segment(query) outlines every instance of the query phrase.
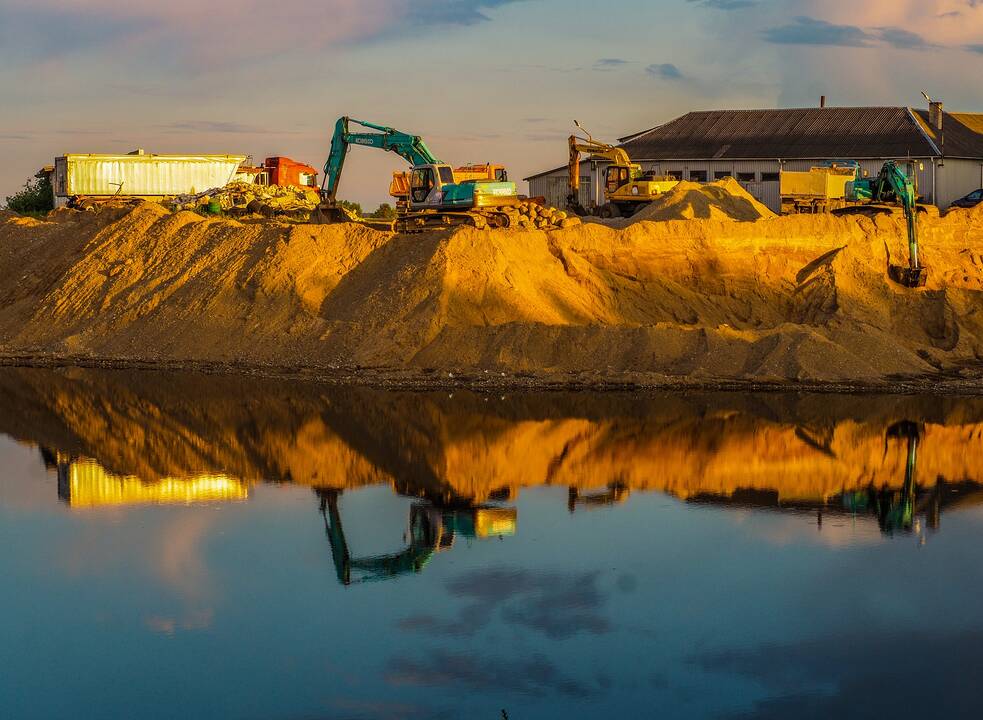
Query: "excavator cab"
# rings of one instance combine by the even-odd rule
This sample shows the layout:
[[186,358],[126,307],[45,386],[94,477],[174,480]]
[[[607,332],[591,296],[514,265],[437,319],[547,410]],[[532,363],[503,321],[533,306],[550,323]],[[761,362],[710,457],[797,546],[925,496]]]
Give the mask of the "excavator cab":
[[631,168],[623,166],[614,165],[607,168],[605,173],[606,177],[606,190],[609,195],[613,195],[621,188],[629,183],[632,179],[632,173]]

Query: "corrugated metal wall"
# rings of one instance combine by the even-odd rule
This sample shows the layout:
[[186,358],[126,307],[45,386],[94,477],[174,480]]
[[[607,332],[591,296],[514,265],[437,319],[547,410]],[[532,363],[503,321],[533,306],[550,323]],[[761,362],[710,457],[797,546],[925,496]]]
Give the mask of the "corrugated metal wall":
[[89,196],[125,195],[132,196],[164,196],[203,191],[226,185],[234,176],[245,156],[162,156],[140,155],[127,156],[69,155],[55,160],[55,189],[57,195],[68,196],[82,195]]
[[938,202],[940,209],[946,209],[953,202],[978,189],[983,188],[983,163],[976,160],[945,160],[944,166],[936,167],[936,173],[938,192]]

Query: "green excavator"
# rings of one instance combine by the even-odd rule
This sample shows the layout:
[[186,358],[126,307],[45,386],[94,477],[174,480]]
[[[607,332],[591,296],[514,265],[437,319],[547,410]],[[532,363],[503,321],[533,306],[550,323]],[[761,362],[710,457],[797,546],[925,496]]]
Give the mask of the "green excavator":
[[[468,225],[479,228],[508,226],[511,218],[501,208],[518,204],[519,200],[514,182],[489,179],[481,179],[456,182],[452,166],[437,159],[420,136],[402,132],[392,128],[342,116],[336,122],[321,188],[322,203],[312,216],[312,222],[350,222],[360,220],[338,204],[337,193],[348,152],[353,145],[373,148],[395,153],[411,164],[409,198],[405,208],[400,210],[393,228],[401,232],[411,232],[458,225]],[[352,125],[360,126],[365,131],[353,132]]]
[[846,199],[851,202],[862,203],[861,211],[873,204],[883,204],[900,205],[903,209],[907,227],[909,254],[907,266],[890,264],[888,268],[889,278],[906,287],[916,288],[926,285],[927,269],[920,264],[918,249],[917,218],[917,191],[914,178],[915,174],[913,164],[909,163],[907,173],[897,161],[887,161],[876,177],[861,177],[858,165],[857,178],[846,186]]

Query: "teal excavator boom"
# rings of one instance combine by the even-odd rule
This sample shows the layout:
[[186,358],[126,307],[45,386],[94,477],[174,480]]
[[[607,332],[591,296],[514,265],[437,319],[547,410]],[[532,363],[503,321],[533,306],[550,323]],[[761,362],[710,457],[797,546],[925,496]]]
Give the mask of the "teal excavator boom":
[[[335,203],[338,185],[341,177],[348,151],[352,145],[359,145],[393,152],[406,160],[411,166],[424,165],[442,165],[429,149],[421,137],[401,132],[392,128],[346,117],[337,120],[331,142],[329,156],[324,167],[324,179],[322,185],[322,198],[329,203]],[[350,132],[351,123],[378,132]]]
[[[401,208],[395,226],[402,231],[414,231],[465,224],[480,228],[489,227],[508,227],[511,217],[504,209],[519,203],[516,185],[506,180],[479,179],[456,182],[451,166],[437,159],[420,136],[405,133],[389,127],[347,117],[337,119],[324,172],[320,204],[311,221],[345,222],[364,221],[338,205],[337,194],[348,151],[355,145],[396,153],[411,165],[408,205],[405,210]],[[352,132],[352,125],[360,126],[364,131]]]
[[903,209],[907,227],[909,251],[908,267],[891,264],[888,269],[890,277],[896,282],[907,287],[920,287],[925,285],[927,278],[927,269],[920,264],[918,249],[917,218],[917,191],[915,185],[913,168],[908,173],[895,161],[887,161],[883,166],[878,175],[872,178],[858,178],[851,184],[853,189],[848,189],[848,199],[863,202],[900,204]]

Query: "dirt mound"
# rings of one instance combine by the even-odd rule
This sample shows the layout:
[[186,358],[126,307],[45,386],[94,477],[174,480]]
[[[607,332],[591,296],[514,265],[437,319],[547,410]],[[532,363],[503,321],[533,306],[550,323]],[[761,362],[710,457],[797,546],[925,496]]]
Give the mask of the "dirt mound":
[[775,213],[758,201],[735,180],[729,177],[716,182],[705,184],[683,181],[669,192],[659,197],[650,204],[631,217],[632,222],[644,220],[658,221],[695,219],[751,221],[775,217]]
[[597,382],[684,383],[826,381],[883,385],[900,377],[949,378],[976,373],[983,357],[983,316],[978,312],[983,286],[983,226],[971,212],[921,221],[922,258],[931,269],[927,288],[912,292],[887,280],[886,264],[906,259],[905,231],[899,218],[799,216],[741,223],[718,219],[635,223],[621,230],[590,224],[552,232],[467,230],[398,236],[353,225],[290,225],[272,222],[242,223],[145,205],[90,213],[59,212],[44,221],[16,217],[0,224],[0,353],[178,363],[227,363],[329,372],[357,368],[420,378],[515,376]]

